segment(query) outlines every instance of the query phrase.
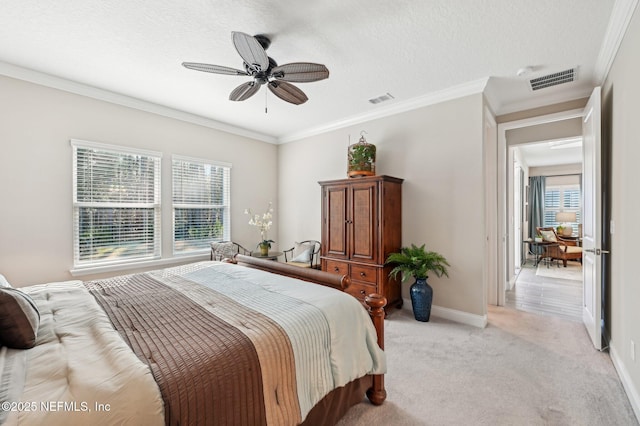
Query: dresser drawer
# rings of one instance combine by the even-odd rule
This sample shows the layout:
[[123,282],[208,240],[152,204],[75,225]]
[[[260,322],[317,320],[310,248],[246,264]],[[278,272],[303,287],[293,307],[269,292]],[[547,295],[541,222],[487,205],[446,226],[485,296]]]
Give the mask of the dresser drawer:
[[344,262],[334,261],[330,260],[326,260],[325,263],[326,267],[325,271],[339,275],[349,275],[349,264]]
[[376,286],[360,282],[354,282],[352,281],[348,288],[347,287],[346,292],[357,298],[363,302],[365,298],[368,294],[376,293]]
[[352,265],[351,266],[350,279],[375,284],[377,283],[377,276],[378,268],[358,265]]

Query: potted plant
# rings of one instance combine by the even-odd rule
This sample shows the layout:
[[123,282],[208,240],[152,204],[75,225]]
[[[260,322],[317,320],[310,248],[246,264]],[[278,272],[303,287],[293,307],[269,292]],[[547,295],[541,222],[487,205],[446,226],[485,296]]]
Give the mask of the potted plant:
[[368,143],[365,139],[363,130],[360,140],[356,143],[349,146],[348,153],[348,176],[352,177],[371,176],[375,175],[375,169],[376,149],[375,145]]
[[275,241],[270,239],[266,240],[262,240],[258,245],[259,249],[262,256],[268,256],[269,252],[269,250],[271,247],[271,243],[275,243]]
[[273,211],[272,204],[270,201],[267,210],[261,215],[252,213],[250,209],[245,209],[244,213],[250,216],[249,225],[257,227],[260,230],[261,240],[257,245],[262,256],[268,256],[269,249],[271,248],[271,243],[275,243],[275,241],[267,238],[267,232],[270,228],[272,224],[272,220]]
[[406,281],[411,277],[415,278],[415,282],[410,286],[410,294],[414,316],[416,320],[425,322],[429,321],[430,314],[433,296],[433,288],[427,283],[428,273],[432,272],[439,277],[443,275],[448,277],[447,267],[450,266],[445,257],[438,253],[433,251],[427,251],[424,244],[419,247],[413,244],[409,247],[403,247],[399,253],[391,253],[386,260],[385,264],[395,265],[388,275],[395,279],[399,273],[402,273],[402,281]]

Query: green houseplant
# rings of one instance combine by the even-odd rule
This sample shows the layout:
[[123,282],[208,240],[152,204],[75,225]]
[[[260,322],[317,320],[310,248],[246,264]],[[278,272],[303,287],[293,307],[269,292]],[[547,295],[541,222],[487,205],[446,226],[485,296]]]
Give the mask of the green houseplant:
[[365,141],[363,130],[360,140],[356,143],[349,146],[348,153],[348,176],[352,177],[371,176],[375,175],[376,146]]
[[429,321],[430,314],[433,296],[433,290],[427,282],[428,274],[432,271],[437,277],[448,276],[447,266],[450,266],[445,257],[439,253],[432,251],[427,251],[424,244],[419,247],[413,244],[409,247],[403,247],[399,253],[391,253],[384,264],[394,265],[393,269],[390,271],[389,276],[395,279],[400,272],[402,275],[402,281],[406,281],[412,276],[416,281],[410,286],[410,294],[414,316],[416,320],[425,322]]

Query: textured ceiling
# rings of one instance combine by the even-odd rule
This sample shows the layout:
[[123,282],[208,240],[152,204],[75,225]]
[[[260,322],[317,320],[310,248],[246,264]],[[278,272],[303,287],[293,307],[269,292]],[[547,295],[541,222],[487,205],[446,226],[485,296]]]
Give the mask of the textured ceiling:
[[[186,2],[159,0],[150,3],[137,0],[72,0],[52,2],[37,0],[3,0],[0,15],[0,60],[7,65],[33,70],[189,113],[251,131],[275,141],[383,113],[443,91],[482,81],[489,81],[492,101],[499,113],[584,96],[598,81],[596,68],[615,0],[433,0],[394,1],[384,0],[322,0],[317,2],[245,0],[222,1],[200,0]],[[232,102],[227,99],[232,89],[250,78],[210,74],[184,69],[180,64],[184,61],[209,63],[242,69],[242,62],[231,43],[231,31],[269,35],[273,41],[267,53],[280,64],[299,61],[324,63],[330,70],[330,79],[298,85],[310,99],[299,107],[282,101],[263,88],[246,102]],[[572,67],[578,67],[578,81],[533,93],[528,89],[528,79]],[[368,99],[391,93],[395,99],[373,106]],[[528,76],[516,77],[516,71],[528,65],[533,69]]]

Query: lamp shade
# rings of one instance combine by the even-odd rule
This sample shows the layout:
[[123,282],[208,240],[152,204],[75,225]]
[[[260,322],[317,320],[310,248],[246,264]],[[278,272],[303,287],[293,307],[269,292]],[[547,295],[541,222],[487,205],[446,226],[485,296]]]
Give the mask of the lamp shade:
[[556,222],[560,223],[575,222],[576,222],[577,218],[576,213],[574,212],[557,212],[556,215]]

